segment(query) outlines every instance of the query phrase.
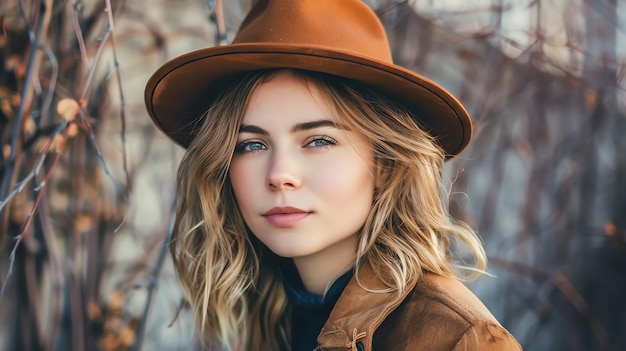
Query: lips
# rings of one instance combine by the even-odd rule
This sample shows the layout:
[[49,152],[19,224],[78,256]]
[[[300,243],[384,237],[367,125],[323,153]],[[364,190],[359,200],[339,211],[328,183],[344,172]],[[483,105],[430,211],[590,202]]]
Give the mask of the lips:
[[270,224],[277,227],[281,228],[285,228],[294,226],[309,216],[311,212],[296,208],[292,207],[275,207],[263,214],[263,215]]

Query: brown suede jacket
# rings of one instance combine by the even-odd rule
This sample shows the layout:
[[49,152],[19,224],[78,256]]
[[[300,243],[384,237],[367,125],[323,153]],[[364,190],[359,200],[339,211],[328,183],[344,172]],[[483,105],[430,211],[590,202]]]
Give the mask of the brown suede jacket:
[[[375,293],[364,290],[357,282],[355,277],[349,282],[332,311],[317,340],[319,345],[316,350],[329,351],[351,350],[364,351],[402,350],[407,351],[506,351],[511,350],[520,351],[521,347],[512,335],[502,327],[484,305],[470,290],[457,280],[432,274],[424,274],[414,287],[409,287],[400,297],[396,292],[386,293]],[[369,289],[385,289],[366,264],[360,268],[358,275],[361,284]]]

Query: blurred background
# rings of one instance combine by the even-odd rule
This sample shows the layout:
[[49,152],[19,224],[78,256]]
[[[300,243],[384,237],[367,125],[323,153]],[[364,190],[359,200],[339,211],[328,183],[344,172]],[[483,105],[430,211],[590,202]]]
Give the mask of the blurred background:
[[[143,89],[150,74],[168,59],[188,51],[229,42],[253,0],[38,0],[2,0],[0,7],[0,325],[0,350],[199,350],[189,312],[182,297],[166,251],[176,169],[182,150],[155,129],[144,108]],[[626,350],[626,0],[419,0],[409,1],[369,0],[387,28],[396,63],[434,79],[458,97],[471,114],[475,128],[474,140],[465,152],[445,166],[451,212],[476,228],[484,240],[493,277],[484,277],[469,285],[528,351],[561,350]]]

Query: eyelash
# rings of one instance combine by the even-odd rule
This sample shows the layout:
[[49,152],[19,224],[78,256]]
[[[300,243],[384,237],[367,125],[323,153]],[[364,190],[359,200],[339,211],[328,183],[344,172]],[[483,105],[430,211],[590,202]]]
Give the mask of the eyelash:
[[315,148],[324,148],[332,146],[336,144],[337,142],[335,139],[327,136],[315,136],[310,138],[308,143],[306,144],[307,146],[314,142],[321,140],[325,142],[325,144],[320,146],[312,146]]
[[234,152],[238,154],[241,153],[250,153],[262,150],[264,149],[250,150],[246,150],[247,147],[254,144],[258,144],[263,146],[263,148],[267,148],[263,143],[257,140],[244,140],[236,145],[235,148]]
[[[251,153],[267,149],[267,147],[261,141],[255,140],[244,140],[236,145],[234,152],[239,154],[240,153]],[[306,147],[316,148],[320,149],[329,147],[334,145],[338,142],[335,139],[327,136],[315,136],[310,138],[309,138],[305,146]],[[245,150],[250,146],[255,144],[262,145],[262,148],[254,150]],[[323,145],[315,146],[308,146],[317,141],[323,141],[324,143]]]

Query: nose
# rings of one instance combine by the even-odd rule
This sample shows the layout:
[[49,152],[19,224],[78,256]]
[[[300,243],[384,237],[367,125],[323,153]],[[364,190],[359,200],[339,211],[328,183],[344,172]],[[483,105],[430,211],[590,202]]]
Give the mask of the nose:
[[301,182],[299,162],[296,155],[294,155],[287,150],[281,151],[275,151],[271,157],[267,173],[266,186],[272,191],[294,190],[300,187]]

